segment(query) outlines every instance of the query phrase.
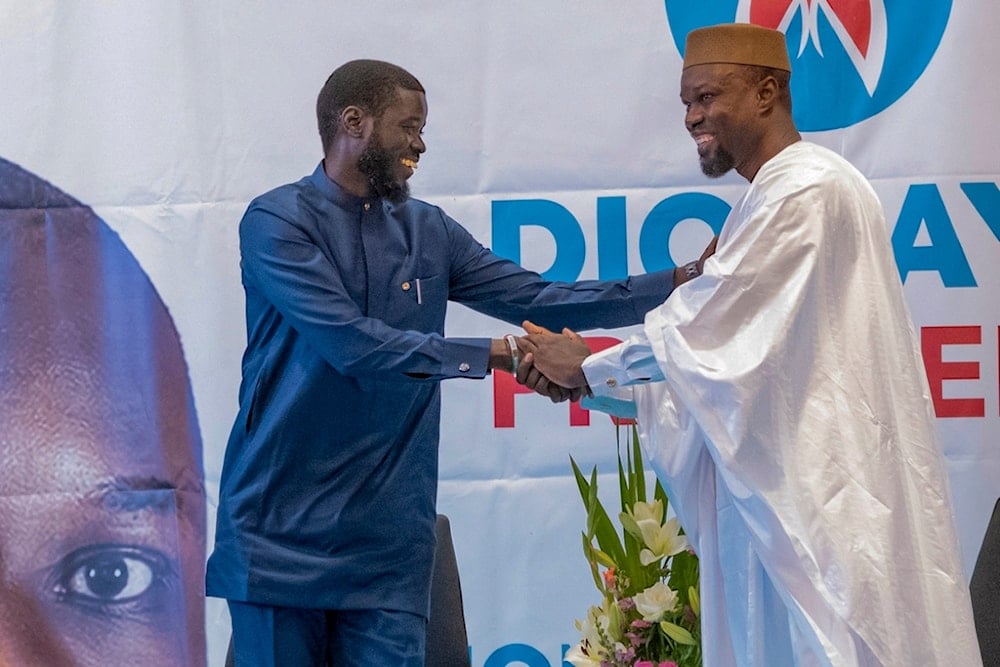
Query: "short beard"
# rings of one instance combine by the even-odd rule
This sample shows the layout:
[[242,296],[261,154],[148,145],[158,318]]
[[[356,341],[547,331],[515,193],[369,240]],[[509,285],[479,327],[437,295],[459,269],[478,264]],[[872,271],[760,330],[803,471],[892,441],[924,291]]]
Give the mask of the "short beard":
[[366,176],[370,187],[374,195],[397,204],[406,201],[409,197],[409,187],[407,182],[397,182],[392,174],[397,162],[382,146],[377,133],[372,135],[368,145],[363,152],[359,159],[358,166],[359,171]]
[[714,156],[709,157],[707,156],[700,158],[700,165],[702,170],[705,175],[711,178],[717,178],[722,176],[727,173],[735,167],[735,160],[732,154],[722,148],[718,148]]

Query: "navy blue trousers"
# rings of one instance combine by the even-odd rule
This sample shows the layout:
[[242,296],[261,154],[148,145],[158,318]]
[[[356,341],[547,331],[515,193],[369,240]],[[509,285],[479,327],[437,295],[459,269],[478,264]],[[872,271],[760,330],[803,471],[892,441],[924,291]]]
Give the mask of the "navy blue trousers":
[[233,646],[236,667],[279,667],[291,665],[298,667],[377,667],[389,665],[401,667],[424,667],[426,619],[419,615],[401,611],[379,610],[326,610],[273,607],[229,601],[233,630]]

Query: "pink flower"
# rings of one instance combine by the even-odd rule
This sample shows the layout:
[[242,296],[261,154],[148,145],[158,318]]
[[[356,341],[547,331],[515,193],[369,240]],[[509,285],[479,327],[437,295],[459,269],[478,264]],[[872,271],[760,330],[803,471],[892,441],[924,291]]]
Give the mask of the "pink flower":
[[635,656],[635,647],[630,647],[626,648],[621,646],[620,648],[616,648],[615,655],[616,660],[622,662],[627,662],[632,660]]

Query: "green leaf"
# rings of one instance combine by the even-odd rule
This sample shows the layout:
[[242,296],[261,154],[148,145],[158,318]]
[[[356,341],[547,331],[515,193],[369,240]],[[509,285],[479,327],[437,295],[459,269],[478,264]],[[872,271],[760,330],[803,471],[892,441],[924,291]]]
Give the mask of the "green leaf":
[[636,499],[646,501],[646,492],[645,475],[642,460],[641,446],[638,434],[638,430],[636,426],[632,424],[632,460],[634,467],[636,495]]
[[606,590],[597,567],[596,559],[593,554],[594,549],[586,533],[581,533],[583,546],[583,551],[586,559],[589,565],[594,582],[598,590],[605,594]]
[[662,621],[659,623],[661,630],[677,643],[685,645],[694,645],[698,643],[687,629],[667,621]]
[[688,597],[691,608],[695,616],[700,616],[700,596],[697,587],[691,585],[688,589]]
[[597,495],[597,469],[594,467],[589,484],[573,461],[573,463],[573,467],[588,513],[588,537],[596,538],[599,548],[616,562],[621,562],[625,560],[625,550],[615,528]]
[[[584,507],[587,512],[589,522],[590,508],[590,486],[572,456],[570,458],[571,464]],[[588,524],[588,534],[591,538],[593,534],[590,530],[590,526]]]
[[625,512],[621,512],[618,516],[624,530],[628,533],[640,539],[642,536],[641,531],[633,517]]
[[664,519],[668,513],[669,503],[669,499],[663,487],[657,478],[654,491],[654,500],[661,500],[664,510]]
[[597,495],[597,470],[596,466],[592,469],[589,487],[589,491],[586,503],[588,514],[588,530],[591,535],[596,535],[597,529],[597,524],[600,518],[600,513],[603,509]]
[[687,550],[674,555],[670,560],[671,571],[668,583],[671,588],[679,592],[683,602],[689,587],[698,585],[699,577],[699,562],[696,556]]
[[634,499],[629,484],[629,476],[624,467],[622,461],[620,454],[618,458],[619,488],[622,512],[624,511],[634,503]]

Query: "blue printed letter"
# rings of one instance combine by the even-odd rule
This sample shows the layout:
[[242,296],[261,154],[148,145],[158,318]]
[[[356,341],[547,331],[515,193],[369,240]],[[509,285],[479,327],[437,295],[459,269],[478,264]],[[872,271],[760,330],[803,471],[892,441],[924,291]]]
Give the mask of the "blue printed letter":
[[523,644],[507,644],[493,652],[484,663],[484,667],[505,667],[513,663],[522,663],[528,667],[550,667],[550,664],[541,652],[529,645]]
[[678,224],[687,219],[700,219],[707,223],[716,235],[720,232],[731,208],[723,199],[704,193],[681,193],[667,198],[656,205],[646,217],[640,233],[639,246],[640,256],[646,272],[672,268],[677,265],[669,253],[669,241],[671,233]]
[[612,280],[625,278],[628,274],[627,263],[627,250],[626,201],[625,197],[598,197],[597,204],[598,276],[599,280]]
[[960,186],[969,200],[988,226],[996,238],[1000,241],[1000,190],[994,182],[982,182],[980,183],[962,183]]
[[575,281],[581,273],[585,258],[585,241],[583,233],[574,216],[564,207],[551,200],[532,200],[492,201],[492,240],[494,253],[521,264],[521,249],[520,228],[529,225],[541,226],[551,233],[556,243],[556,254],[552,267],[541,273],[547,280]]
[[[975,287],[977,284],[938,189],[935,184],[918,184],[910,186],[892,235],[892,244],[900,276],[904,284],[910,271],[937,271],[945,287]],[[914,245],[922,221],[925,225],[932,245],[918,247]]]

